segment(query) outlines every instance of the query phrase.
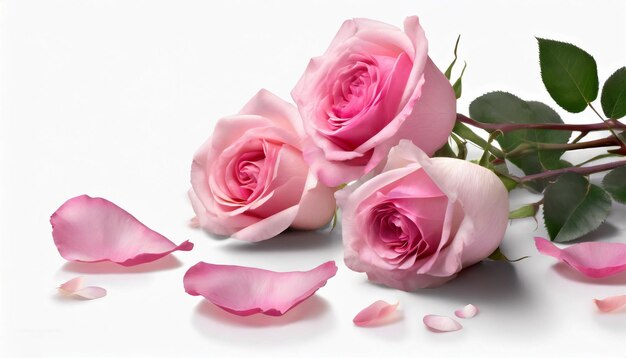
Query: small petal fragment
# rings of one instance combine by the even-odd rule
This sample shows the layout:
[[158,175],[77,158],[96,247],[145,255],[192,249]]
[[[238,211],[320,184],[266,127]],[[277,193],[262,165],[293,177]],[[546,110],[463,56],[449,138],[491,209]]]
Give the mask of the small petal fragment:
[[538,251],[542,254],[554,257],[572,267],[587,276],[593,278],[604,278],[621,272],[626,270],[626,244],[619,243],[589,242],[580,243],[571,245],[564,249],[559,248],[544,238],[539,237],[535,237],[535,244]]
[[92,286],[83,287],[83,282],[82,277],[77,277],[64,283],[59,286],[59,291],[66,295],[78,297],[89,300],[100,298],[106,296],[107,292],[104,288]]
[[100,198],[92,198],[86,195],[82,195],[68,200],[51,216],[50,221],[53,229],[52,234],[56,246],[61,256],[70,261],[91,262],[111,261],[124,266],[132,266],[149,262],[156,260],[176,250],[187,251],[193,249],[193,244],[187,241],[178,246],[160,234],[148,228],[129,213],[106,199]]
[[212,303],[230,313],[241,316],[246,316],[258,313],[274,316],[282,315],[312,295],[320,288],[324,286],[328,280],[336,274],[337,268],[334,261],[329,261],[309,271],[277,272],[257,268],[229,265],[219,265],[200,262],[189,269],[183,278],[185,291],[189,294],[194,296],[201,295]]
[[609,312],[614,311],[626,305],[626,295],[618,295],[616,296],[611,296],[604,299],[594,299],[594,302],[600,311],[605,312]]
[[460,318],[468,319],[473,317],[477,315],[479,311],[477,307],[471,304],[469,304],[460,309],[455,311],[455,315]]
[[426,315],[423,319],[423,323],[431,330],[438,333],[448,332],[455,331],[462,329],[462,325],[453,319],[449,317],[445,316],[433,315]]
[[378,300],[372,304],[362,310],[357,314],[353,320],[354,324],[358,326],[371,326],[378,325],[386,323],[391,316],[396,310],[400,302],[394,304],[390,304],[382,300]]

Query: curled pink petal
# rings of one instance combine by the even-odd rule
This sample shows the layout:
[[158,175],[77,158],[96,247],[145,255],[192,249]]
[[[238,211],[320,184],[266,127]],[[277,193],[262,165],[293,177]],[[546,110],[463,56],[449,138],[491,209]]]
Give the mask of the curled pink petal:
[[445,316],[433,315],[426,315],[423,319],[423,323],[431,330],[438,333],[448,332],[455,331],[462,329],[462,325],[453,319],[449,317]]
[[60,285],[59,288],[60,289],[64,291],[69,293],[74,292],[83,287],[83,276],[79,276],[66,282]]
[[189,294],[194,296],[201,295],[212,303],[230,313],[241,316],[246,316],[258,313],[274,316],[282,315],[312,295],[320,288],[324,286],[328,280],[336,274],[337,268],[334,261],[329,261],[309,271],[277,272],[257,268],[229,265],[219,265],[200,262],[189,269],[183,278],[185,291]]
[[469,304],[460,309],[455,311],[455,315],[460,318],[464,318],[466,319],[471,318],[477,315],[479,311],[477,307],[471,304]]
[[53,229],[52,234],[56,246],[61,256],[70,261],[91,262],[111,261],[124,266],[132,266],[149,262],[156,260],[176,250],[189,251],[194,245],[187,240],[178,246],[160,234],[148,228],[126,211],[106,199],[100,198],[92,198],[86,195],[82,195],[77,197],[70,199],[52,214],[50,221]]
[[626,305],[626,295],[618,295],[616,296],[612,296],[602,299],[594,299],[594,302],[600,311],[605,312],[610,312],[618,309]]
[[104,288],[92,286],[83,287],[83,282],[82,277],[77,277],[60,285],[59,290],[64,294],[90,300],[100,298],[106,296],[107,292]]
[[579,243],[571,245],[564,249],[559,248],[544,238],[539,237],[535,237],[535,244],[538,251],[542,254],[551,256],[567,264],[587,276],[593,278],[602,278],[613,275],[626,270],[626,244],[618,243],[590,242]]
[[390,304],[381,300],[379,300],[368,306],[362,310],[354,317],[353,321],[355,325],[360,326],[369,326],[381,324],[386,322],[396,310],[400,302],[394,304]]

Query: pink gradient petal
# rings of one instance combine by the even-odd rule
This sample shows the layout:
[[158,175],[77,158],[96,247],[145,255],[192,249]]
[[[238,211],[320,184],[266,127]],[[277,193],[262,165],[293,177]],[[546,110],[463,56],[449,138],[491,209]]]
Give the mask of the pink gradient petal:
[[353,321],[355,325],[364,327],[365,326],[371,326],[386,323],[391,316],[396,310],[400,302],[394,304],[390,304],[382,300],[378,300],[362,310],[354,317]]
[[62,257],[69,261],[90,262],[110,261],[125,266],[132,266],[149,262],[156,260],[176,250],[189,251],[194,247],[188,240],[178,246],[160,234],[148,228],[127,212],[111,202],[102,198],[92,198],[86,195],[82,195],[77,197],[70,199],[52,214],[50,221],[53,229],[52,234],[56,246]]
[[79,276],[66,282],[60,285],[59,288],[60,289],[67,292],[73,292],[83,287],[83,276]]
[[594,299],[594,302],[600,311],[605,312],[610,312],[618,309],[626,305],[626,295],[618,295],[616,296],[612,296],[602,299]]
[[423,319],[423,323],[432,331],[439,333],[457,331],[463,328],[461,324],[451,318],[446,316],[432,315],[426,315]]
[[281,316],[312,295],[320,288],[324,286],[328,280],[336,274],[337,268],[334,261],[329,261],[309,271],[277,272],[257,268],[228,265],[219,265],[200,262],[189,269],[183,279],[185,290],[188,294],[196,296],[201,295],[212,303],[230,313],[241,316],[246,316],[258,313],[274,316]]
[[96,299],[106,296],[107,292],[104,288],[93,286],[83,287],[83,279],[79,276],[64,283],[59,286],[59,291],[66,295],[73,296],[89,300]]
[[473,317],[477,315],[479,311],[479,309],[475,306],[471,304],[469,304],[460,309],[455,311],[455,315],[460,318],[463,318],[468,319]]
[[553,257],[567,264],[587,276],[593,278],[602,278],[616,274],[626,270],[626,244],[618,243],[590,242],[579,243],[571,245],[564,249],[560,249],[545,238],[535,237],[534,239],[537,250],[542,254]]
[[103,288],[94,286],[89,286],[73,292],[73,295],[89,300],[101,298],[107,295],[107,291]]

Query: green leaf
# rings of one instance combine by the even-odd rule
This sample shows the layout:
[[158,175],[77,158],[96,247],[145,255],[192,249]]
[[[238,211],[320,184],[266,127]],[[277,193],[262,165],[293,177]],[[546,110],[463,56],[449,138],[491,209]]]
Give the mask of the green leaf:
[[618,119],[626,115],[626,67],[622,67],[610,76],[603,85],[601,97],[601,102],[603,110],[606,116],[611,119]]
[[612,170],[605,176],[602,182],[602,185],[606,191],[610,193],[613,199],[623,204],[626,204],[626,166],[622,166]]
[[457,158],[460,159],[465,160],[467,157],[468,152],[467,149],[467,142],[460,137],[456,134],[455,133],[451,133],[451,137],[454,141],[457,147],[458,151]]
[[492,144],[494,139],[503,134],[503,132],[499,130],[490,133],[487,142],[487,146],[484,150],[483,154],[477,163],[481,166],[486,167],[493,170],[493,165],[490,163],[495,159],[491,152]]
[[529,256],[524,256],[517,259],[512,260],[510,259],[502,253],[501,249],[498,247],[493,253],[488,256],[488,259],[496,261],[502,261],[509,262],[511,263],[520,261],[524,259],[529,258]]
[[[525,101],[507,92],[491,92],[477,98],[470,105],[470,115],[474,120],[484,123],[509,124],[514,123],[518,124],[541,123],[563,123],[558,114],[544,103],[530,101]],[[531,129],[508,132],[496,139],[505,153],[509,153],[520,146],[532,143],[544,143],[563,144],[567,143],[571,135],[571,131],[562,131]],[[536,150],[530,153],[513,157],[506,157],[527,175],[539,173],[546,170],[563,168],[560,158],[565,151],[553,150]],[[533,190],[540,191],[547,185],[547,180],[528,183]]]
[[536,213],[537,213],[538,205],[532,204],[529,204],[522,206],[519,208],[514,210],[509,213],[509,219],[518,219],[522,218],[535,217]]
[[465,62],[465,63],[460,76],[459,77],[452,86],[455,93],[456,98],[458,99],[461,97],[462,93],[462,78],[466,69],[467,65],[467,62]]
[[584,177],[575,173],[564,173],[555,182],[547,187],[544,194],[544,221],[551,240],[558,242],[566,242],[577,239],[596,229],[608,217],[611,207],[611,199],[607,192],[598,186],[592,184]]
[[338,213],[339,215],[338,209],[336,209],[333,216],[332,221],[330,232],[334,231],[338,222]]
[[552,40],[537,38],[539,46],[539,55],[542,80],[548,92],[558,105],[570,112],[577,113],[582,111],[597,98],[599,87],[596,62],[590,54],[571,44]]
[[447,79],[449,80],[451,77],[452,70],[457,60],[457,51],[461,35],[459,34],[456,41],[454,49],[454,58],[453,60],[446,70],[444,74]]
[[448,142],[446,142],[443,146],[434,153],[433,157],[443,157],[456,158],[457,156]]
[[499,158],[504,158],[504,153],[498,149],[492,146],[488,145],[487,141],[483,138],[478,135],[474,132],[469,127],[458,121],[454,124],[453,132],[460,137],[475,144],[484,149],[491,147],[490,151]]

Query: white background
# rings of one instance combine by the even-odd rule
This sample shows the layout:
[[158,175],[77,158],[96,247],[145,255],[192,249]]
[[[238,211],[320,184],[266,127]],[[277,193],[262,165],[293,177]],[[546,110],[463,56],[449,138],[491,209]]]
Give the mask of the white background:
[[[626,313],[599,314],[590,299],[626,293],[626,274],[592,282],[537,254],[531,237],[546,233],[530,219],[513,222],[502,246],[510,257],[533,256],[517,264],[486,263],[470,268],[457,279],[440,288],[408,293],[376,286],[343,265],[339,232],[292,232],[256,245],[217,239],[186,226],[193,213],[186,198],[192,154],[208,136],[217,118],[234,113],[263,86],[286,99],[311,57],[322,53],[345,18],[370,17],[401,26],[406,15],[419,14],[429,40],[430,56],[443,69],[448,65],[456,36],[461,33],[460,57],[469,63],[458,111],[466,113],[470,100],[490,90],[500,89],[556,106],[544,90],[539,75],[536,36],[572,42],[596,56],[601,83],[619,67],[626,65],[626,1],[304,1],[96,1],[92,0],[56,1],[2,0],[0,7],[1,112],[0,126],[0,357],[71,357],[382,356],[572,356],[625,356]],[[197,247],[153,263],[128,269],[106,264],[69,264],[57,253],[50,234],[49,216],[64,200],[83,193],[110,199],[177,243],[189,238]],[[183,292],[182,277],[187,268],[199,261],[256,266],[276,270],[305,270],[334,258],[340,270],[316,295],[283,317],[235,317]],[[403,319],[389,326],[370,329],[355,328],[350,320],[362,308],[378,299],[401,302]],[[461,322],[466,328],[456,333],[436,334],[427,331],[420,320],[428,313],[448,315],[469,302],[482,309],[478,317]],[[82,273],[88,283],[105,287],[110,295],[98,301],[61,300],[54,287]],[[608,224],[592,235],[597,239],[626,242],[626,207],[616,204]],[[576,116],[559,111],[567,122],[596,122],[590,110]],[[514,192],[511,206],[537,199],[521,192]]]

